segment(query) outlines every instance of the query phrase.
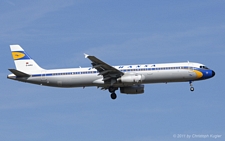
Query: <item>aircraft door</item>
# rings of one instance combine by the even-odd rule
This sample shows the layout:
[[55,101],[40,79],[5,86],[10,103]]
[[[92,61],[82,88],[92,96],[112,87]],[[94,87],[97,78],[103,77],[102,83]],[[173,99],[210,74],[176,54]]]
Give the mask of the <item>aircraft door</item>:
[[191,63],[189,61],[188,64],[188,71],[189,77],[192,77],[196,74],[193,72],[193,68]]
[[192,63],[188,62],[188,69],[189,73],[190,73],[194,72],[191,70],[193,70]]
[[41,76],[41,81],[46,81],[47,80],[46,77],[46,71],[42,71]]

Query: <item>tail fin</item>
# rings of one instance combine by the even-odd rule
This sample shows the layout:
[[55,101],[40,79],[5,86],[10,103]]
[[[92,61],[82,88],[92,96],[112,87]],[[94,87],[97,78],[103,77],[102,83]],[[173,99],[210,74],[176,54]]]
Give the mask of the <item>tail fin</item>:
[[43,70],[25,51],[24,51],[20,45],[10,45],[11,53],[12,51],[12,56],[14,60],[15,65],[17,70],[24,72],[31,72],[41,70]]

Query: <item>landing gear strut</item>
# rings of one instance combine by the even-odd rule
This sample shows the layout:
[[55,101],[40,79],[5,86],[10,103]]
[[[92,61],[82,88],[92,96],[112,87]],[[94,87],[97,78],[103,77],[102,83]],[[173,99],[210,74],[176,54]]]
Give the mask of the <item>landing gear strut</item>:
[[117,97],[116,93],[114,92],[119,89],[115,87],[109,87],[108,89],[111,94],[110,97],[111,95],[111,99],[115,100]]
[[191,87],[190,86],[190,91],[194,91],[194,87],[192,85],[192,81],[189,81],[189,83]]

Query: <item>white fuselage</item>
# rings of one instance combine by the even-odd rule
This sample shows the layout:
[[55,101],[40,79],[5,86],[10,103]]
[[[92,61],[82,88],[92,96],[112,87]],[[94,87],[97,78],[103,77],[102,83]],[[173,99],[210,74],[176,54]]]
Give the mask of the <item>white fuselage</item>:
[[[159,83],[180,82],[193,81],[210,78],[212,75],[212,70],[201,69],[200,66],[204,65],[197,63],[186,62],[184,63],[177,63],[155,64],[131,65],[113,66],[117,69],[124,73],[124,76],[128,76],[130,80],[122,82],[118,80],[117,82],[113,84],[114,87],[118,87],[131,86],[136,84]],[[83,68],[65,69],[61,69],[43,70],[30,73],[30,77],[16,77],[13,73],[7,77],[9,78],[21,81],[48,86],[59,87],[84,87],[88,86],[107,87],[111,85],[110,83],[104,83],[103,78],[96,69],[91,67],[89,68]],[[138,81],[134,80],[138,78]],[[135,77],[137,75],[140,77]]]
[[73,87],[77,87],[96,86],[106,90],[108,89],[111,94],[111,99],[116,99],[115,91],[119,89],[121,93],[130,94],[139,94],[144,93],[144,84],[151,83],[157,83],[180,82],[189,82],[191,87],[190,90],[193,91],[192,82],[194,81],[207,79],[212,77],[216,74],[214,71],[209,69],[202,64],[189,62],[179,63],[153,64],[132,65],[128,65],[112,66],[97,58],[97,57],[84,54],[91,62],[92,67],[86,68],[62,69],[55,69],[47,70],[40,67],[24,50],[20,45],[10,45],[10,47],[16,68],[17,69],[9,69],[13,74],[8,75],[7,78],[24,82],[48,86],[57,87],[63,87],[68,88]]

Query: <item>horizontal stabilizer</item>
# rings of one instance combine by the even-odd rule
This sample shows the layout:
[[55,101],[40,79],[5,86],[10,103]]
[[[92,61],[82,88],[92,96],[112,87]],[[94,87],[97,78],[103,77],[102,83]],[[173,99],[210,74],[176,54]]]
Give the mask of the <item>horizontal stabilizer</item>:
[[9,69],[9,71],[16,75],[18,77],[29,77],[30,75],[23,72],[19,71],[15,69]]

